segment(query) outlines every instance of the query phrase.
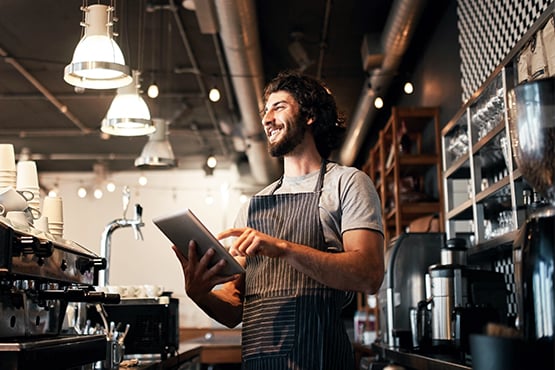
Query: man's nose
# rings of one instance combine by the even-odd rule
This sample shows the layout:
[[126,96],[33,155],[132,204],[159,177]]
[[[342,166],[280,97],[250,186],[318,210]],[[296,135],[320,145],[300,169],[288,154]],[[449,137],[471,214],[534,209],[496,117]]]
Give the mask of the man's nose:
[[262,125],[265,126],[269,125],[273,120],[273,113],[270,111],[268,111],[264,113],[262,117]]

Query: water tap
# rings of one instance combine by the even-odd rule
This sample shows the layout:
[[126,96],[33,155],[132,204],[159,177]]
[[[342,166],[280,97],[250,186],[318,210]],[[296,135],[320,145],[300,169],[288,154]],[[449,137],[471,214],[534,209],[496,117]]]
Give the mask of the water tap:
[[141,229],[144,225],[142,218],[142,208],[140,204],[135,204],[135,208],[134,217],[131,219],[127,218],[127,213],[130,202],[130,189],[126,186],[123,190],[123,217],[114,220],[108,223],[105,228],[102,235],[100,253],[101,257],[106,258],[106,269],[99,271],[99,286],[104,286],[108,285],[109,279],[110,260],[111,252],[111,236],[114,231],[120,228],[130,227],[133,229],[134,235],[136,240],[144,240]]

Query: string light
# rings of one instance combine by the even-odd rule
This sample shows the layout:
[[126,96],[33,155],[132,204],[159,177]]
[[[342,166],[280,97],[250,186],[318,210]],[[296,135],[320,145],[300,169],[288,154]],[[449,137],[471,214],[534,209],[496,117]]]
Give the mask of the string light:
[[220,91],[215,87],[213,87],[209,92],[209,97],[210,101],[214,102],[218,102],[220,100],[221,96]]
[[248,200],[248,196],[244,194],[241,194],[239,197],[239,201],[241,204],[245,204]]
[[78,197],[82,199],[86,197],[87,195],[87,191],[85,187],[81,186],[78,189],[77,193]]
[[97,199],[101,199],[103,197],[103,193],[101,189],[99,188],[95,188],[93,194],[94,198]]
[[106,185],[106,190],[111,193],[112,192],[114,192],[116,188],[116,185],[111,181],[109,181]]
[[49,190],[48,195],[50,197],[57,197],[58,195],[58,187],[56,183],[53,188]]
[[148,179],[143,175],[141,175],[138,180],[139,185],[144,186],[146,186],[148,182]]
[[414,92],[414,88],[411,82],[409,81],[407,81],[404,86],[404,92],[409,95],[413,93]]
[[154,99],[158,97],[159,95],[159,90],[158,85],[154,82],[148,87],[147,91],[147,95],[151,98]]
[[215,156],[214,155],[210,155],[207,159],[206,164],[208,167],[209,168],[214,169],[217,165],[217,160]]
[[383,99],[379,96],[375,98],[374,103],[375,108],[379,109],[383,108],[384,104]]

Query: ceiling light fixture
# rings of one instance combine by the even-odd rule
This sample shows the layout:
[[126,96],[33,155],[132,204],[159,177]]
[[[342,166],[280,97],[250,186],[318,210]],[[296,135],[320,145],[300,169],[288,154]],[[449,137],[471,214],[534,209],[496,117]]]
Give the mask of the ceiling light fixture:
[[210,101],[214,102],[218,102],[220,100],[221,96],[219,89],[217,87],[213,87],[209,92],[209,97]]
[[101,199],[103,196],[103,191],[99,188],[95,188],[93,192],[93,195],[95,199]]
[[83,12],[83,19],[81,23],[83,35],[75,49],[71,63],[64,68],[64,80],[71,85],[82,88],[97,89],[110,89],[122,87],[130,84],[133,80],[129,68],[125,63],[125,59],[121,50],[113,38],[114,7],[100,4],[80,7]]
[[216,157],[212,154],[210,154],[207,158],[203,166],[203,170],[205,171],[205,175],[208,176],[212,176],[214,172],[214,170],[217,165],[217,161]]
[[375,108],[379,109],[383,108],[384,104],[384,103],[383,99],[379,96],[375,98],[374,103]]
[[114,182],[112,181],[110,181],[106,183],[106,190],[111,193],[115,191],[116,190],[116,186]]
[[404,85],[404,92],[408,95],[412,94],[414,92],[414,88],[411,82],[409,81],[407,81]]
[[150,98],[154,99],[158,97],[159,95],[159,88],[155,81],[153,79],[153,81],[147,90],[147,94]]
[[141,174],[139,178],[138,177],[138,182],[140,186],[146,186],[148,182],[148,181],[147,177],[142,174]]
[[121,136],[138,136],[151,134],[155,131],[155,127],[152,123],[149,109],[146,103],[140,94],[139,71],[133,70],[133,83],[127,86],[119,88],[115,97],[102,123],[101,131],[110,135]]
[[175,167],[177,164],[171,145],[169,142],[167,132],[168,122],[162,119],[154,118],[154,123],[156,130],[153,134],[151,134],[140,155],[135,161],[135,167],[145,168],[149,167],[158,169]]
[[78,188],[77,193],[78,197],[82,199],[86,197],[87,196],[87,192],[86,188],[82,185]]
[[207,167],[213,169],[217,166],[217,160],[215,156],[213,155],[209,155],[206,162]]

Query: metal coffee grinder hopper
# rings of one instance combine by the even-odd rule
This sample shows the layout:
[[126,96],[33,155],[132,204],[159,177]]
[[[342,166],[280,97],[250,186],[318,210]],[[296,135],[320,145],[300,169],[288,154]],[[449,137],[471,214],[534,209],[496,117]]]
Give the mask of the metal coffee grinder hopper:
[[524,178],[534,189],[548,200],[548,204],[529,214],[514,243],[513,256],[518,304],[517,326],[532,352],[529,357],[543,366],[550,364],[547,368],[553,368],[553,358],[555,323],[554,259],[555,249],[555,162],[553,156],[555,152],[555,77],[523,83],[508,92],[508,106],[511,140],[517,165]]

